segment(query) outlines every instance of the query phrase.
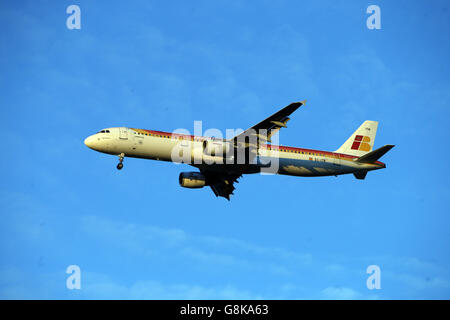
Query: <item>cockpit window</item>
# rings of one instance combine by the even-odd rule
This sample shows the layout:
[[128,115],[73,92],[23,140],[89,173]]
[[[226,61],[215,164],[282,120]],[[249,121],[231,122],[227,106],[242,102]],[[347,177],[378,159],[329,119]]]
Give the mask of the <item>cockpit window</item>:
[[110,131],[108,130],[102,130],[97,133],[110,133]]

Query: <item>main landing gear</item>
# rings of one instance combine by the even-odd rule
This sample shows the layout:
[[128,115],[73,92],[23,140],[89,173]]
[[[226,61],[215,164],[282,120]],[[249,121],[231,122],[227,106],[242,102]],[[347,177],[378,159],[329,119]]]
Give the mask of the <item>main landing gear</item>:
[[122,152],[119,156],[119,164],[117,165],[117,169],[120,170],[123,168],[123,161],[125,154],[123,153]]

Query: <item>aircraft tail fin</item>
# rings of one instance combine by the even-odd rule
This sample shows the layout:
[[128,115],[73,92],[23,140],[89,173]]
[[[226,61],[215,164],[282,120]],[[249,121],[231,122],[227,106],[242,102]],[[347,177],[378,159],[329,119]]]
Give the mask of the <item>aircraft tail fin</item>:
[[378,122],[376,121],[367,120],[352,134],[340,148],[335,151],[337,153],[347,154],[356,156],[360,157],[372,151],[378,126]]
[[382,147],[381,147],[362,156],[355,160],[356,162],[363,163],[373,163],[383,156],[385,154],[395,146],[393,145],[386,145]]

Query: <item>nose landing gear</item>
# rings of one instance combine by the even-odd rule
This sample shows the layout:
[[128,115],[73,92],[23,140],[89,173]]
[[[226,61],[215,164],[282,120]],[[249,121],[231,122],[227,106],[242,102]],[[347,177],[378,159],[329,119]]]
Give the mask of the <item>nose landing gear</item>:
[[117,165],[117,169],[120,170],[123,168],[123,161],[125,154],[123,153],[122,152],[119,156],[119,164]]

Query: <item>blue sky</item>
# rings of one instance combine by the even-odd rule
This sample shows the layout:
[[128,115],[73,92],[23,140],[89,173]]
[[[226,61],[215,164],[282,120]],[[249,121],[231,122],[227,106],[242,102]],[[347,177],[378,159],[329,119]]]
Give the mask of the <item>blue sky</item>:
[[[0,247],[0,297],[4,299],[27,298],[49,299],[256,299],[450,299],[449,173],[447,142],[450,98],[449,57],[450,10],[448,1],[218,1],[176,1],[1,1],[0,8],[0,97],[2,156]],[[190,190],[178,186],[178,172],[192,170],[188,166],[127,158],[122,172],[115,169],[117,158],[92,151],[83,144],[84,138],[104,127],[123,126],[169,131],[182,127],[192,131],[194,120],[202,120],[204,129],[248,128],[291,102],[305,99],[309,101],[293,115],[288,128],[280,132],[280,144],[335,151],[365,119],[380,121],[375,145],[396,144],[395,148],[382,158],[388,169],[369,173],[364,182],[349,176],[314,178],[250,175],[242,178],[231,201],[215,197],[210,189]],[[73,3],[81,7],[81,30],[66,29],[66,8]],[[66,289],[66,267],[76,264],[81,268],[81,290]],[[372,3],[381,6],[381,30],[368,30],[366,8]],[[381,270],[381,290],[369,290],[366,286],[368,265],[378,265]]]

